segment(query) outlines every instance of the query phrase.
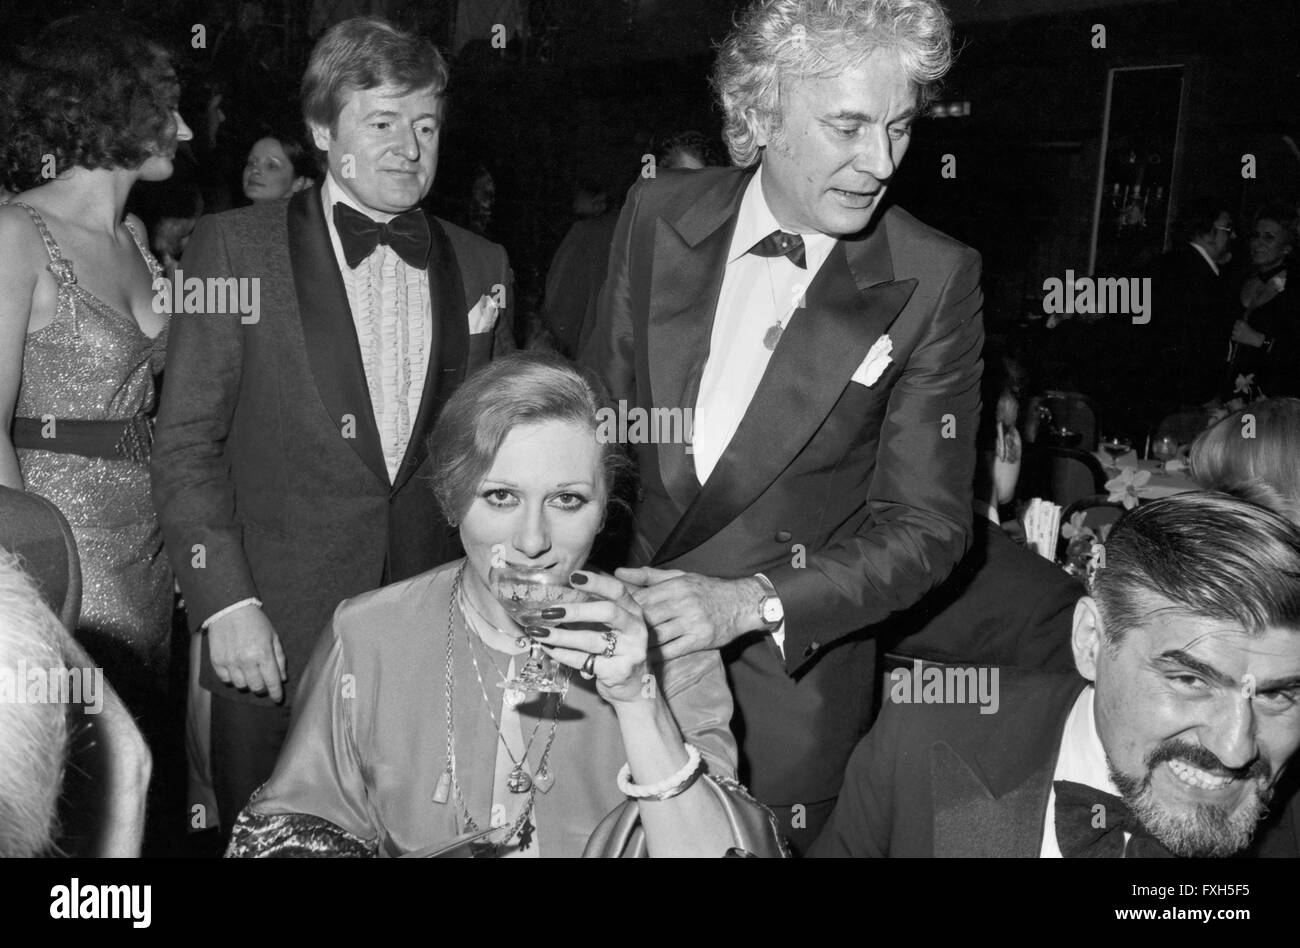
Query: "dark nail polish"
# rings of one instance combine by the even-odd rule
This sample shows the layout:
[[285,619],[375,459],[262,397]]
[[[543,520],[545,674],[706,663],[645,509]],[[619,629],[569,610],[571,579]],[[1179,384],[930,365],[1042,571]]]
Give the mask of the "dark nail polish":
[[531,627],[525,629],[525,633],[531,637],[536,638],[547,638],[550,634],[550,630],[542,627]]
[[542,620],[552,620],[562,618],[566,615],[566,609],[562,607],[553,607],[542,610],[541,615]]
[[586,575],[575,572],[570,575],[570,581],[572,585],[578,586],[585,585],[589,579]]

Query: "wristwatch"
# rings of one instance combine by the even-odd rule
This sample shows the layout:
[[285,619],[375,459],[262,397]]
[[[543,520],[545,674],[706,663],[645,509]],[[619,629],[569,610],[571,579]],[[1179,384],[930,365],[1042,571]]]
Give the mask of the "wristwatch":
[[758,602],[758,610],[764,630],[770,632],[780,627],[784,620],[784,611],[782,603],[775,587],[767,577],[762,574],[755,574],[755,577],[763,587],[765,592]]

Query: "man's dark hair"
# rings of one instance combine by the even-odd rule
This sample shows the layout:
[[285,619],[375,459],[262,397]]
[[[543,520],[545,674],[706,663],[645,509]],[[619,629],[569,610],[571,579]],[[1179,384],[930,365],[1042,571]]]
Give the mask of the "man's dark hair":
[[48,26],[30,48],[19,49],[0,79],[0,184],[16,192],[30,189],[71,168],[137,168],[147,160],[173,127],[172,110],[177,107],[180,89],[167,51],[125,20],[99,15],[67,17]]
[[1212,196],[1199,196],[1183,204],[1178,219],[1178,232],[1184,240],[1190,241],[1211,232],[1215,227],[1219,216],[1230,210],[1226,201]]
[[1104,564],[1096,572],[1090,585],[1110,646],[1118,645],[1125,633],[1145,622],[1149,604],[1142,601],[1143,595],[1156,594],[1192,614],[1239,625],[1251,635],[1274,626],[1300,631],[1300,529],[1278,513],[1234,496],[1202,490],[1144,504],[1126,514],[1115,524],[1104,545]]
[[726,165],[721,148],[701,132],[690,130],[686,130],[663,138],[656,144],[653,153],[658,164],[662,164],[669,156],[678,151],[695,156],[705,167],[720,167]]

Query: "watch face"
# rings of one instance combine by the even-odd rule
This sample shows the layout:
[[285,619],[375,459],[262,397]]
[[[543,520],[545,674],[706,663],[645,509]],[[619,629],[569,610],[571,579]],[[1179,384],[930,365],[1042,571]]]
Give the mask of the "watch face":
[[769,597],[763,601],[762,608],[762,613],[764,621],[769,622],[780,622],[783,618],[783,609],[780,600],[774,597]]

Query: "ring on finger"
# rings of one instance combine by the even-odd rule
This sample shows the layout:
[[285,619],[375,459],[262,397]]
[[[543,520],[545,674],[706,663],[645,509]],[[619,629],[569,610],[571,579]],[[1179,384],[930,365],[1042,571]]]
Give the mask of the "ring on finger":
[[609,630],[601,633],[601,637],[605,643],[605,647],[601,655],[606,658],[612,658],[617,647],[618,635],[614,630]]
[[590,680],[595,677],[594,666],[597,654],[590,654],[585,661],[580,670],[581,677],[586,680]]

